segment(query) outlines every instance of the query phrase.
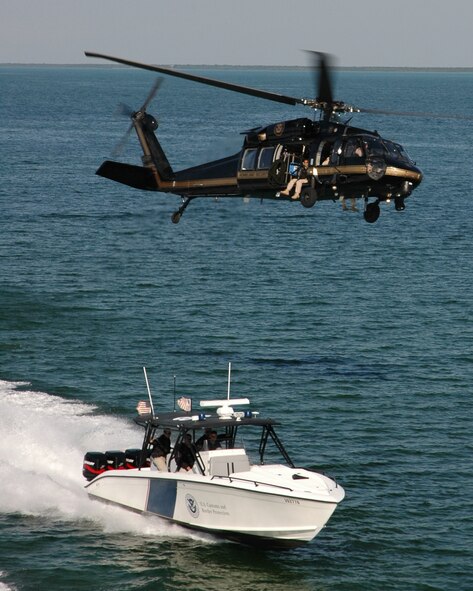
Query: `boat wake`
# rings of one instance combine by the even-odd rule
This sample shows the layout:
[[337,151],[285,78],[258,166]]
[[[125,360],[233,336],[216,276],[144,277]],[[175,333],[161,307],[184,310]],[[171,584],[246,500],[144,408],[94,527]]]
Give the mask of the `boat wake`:
[[0,571],[0,591],[16,591],[15,588],[13,588],[2,582],[1,579],[7,575],[7,573],[3,571]]
[[85,481],[82,477],[83,456],[87,449],[120,449],[136,440],[136,447],[141,447],[142,431],[121,418],[96,414],[96,407],[77,401],[69,401],[60,397],[30,390],[28,384],[0,381],[0,456],[2,460],[2,477],[0,481],[0,513],[44,517],[49,520],[72,521],[88,520],[107,533],[127,532],[133,534],[167,537],[183,537],[208,542],[213,542],[212,537],[193,533],[155,517],[145,517],[115,506],[107,505],[90,500],[84,488]]

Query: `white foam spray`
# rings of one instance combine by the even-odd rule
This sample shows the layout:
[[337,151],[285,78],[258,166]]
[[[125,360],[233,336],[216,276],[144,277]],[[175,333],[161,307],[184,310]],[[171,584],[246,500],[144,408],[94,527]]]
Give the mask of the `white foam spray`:
[[1,581],[6,575],[6,572],[0,570],[0,591],[16,591],[16,587],[11,587],[2,582]]
[[84,488],[85,480],[82,475],[82,465],[85,452],[141,447],[142,429],[121,418],[95,414],[96,408],[78,401],[70,401],[57,396],[28,390],[28,384],[0,381],[0,467],[2,475],[0,482],[0,512],[46,517],[52,520],[92,520],[106,532],[128,532],[134,534],[169,537],[176,536],[209,541],[208,536],[200,536],[160,519],[136,514],[121,508],[90,500]]

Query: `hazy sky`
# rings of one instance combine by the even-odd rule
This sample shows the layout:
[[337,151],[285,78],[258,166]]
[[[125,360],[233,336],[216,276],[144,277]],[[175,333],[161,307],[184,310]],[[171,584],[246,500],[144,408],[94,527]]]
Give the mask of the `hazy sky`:
[[157,64],[308,65],[307,56],[300,49],[315,49],[335,54],[341,66],[404,66],[473,67],[473,0],[334,0],[323,2],[314,0],[140,0],[0,0],[0,63],[94,63],[83,56],[84,49]]

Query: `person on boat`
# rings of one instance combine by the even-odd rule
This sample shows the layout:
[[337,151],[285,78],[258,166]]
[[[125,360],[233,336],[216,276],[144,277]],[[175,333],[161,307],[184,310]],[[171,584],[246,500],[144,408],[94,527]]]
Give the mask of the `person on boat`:
[[195,446],[193,444],[191,435],[187,433],[184,436],[181,442],[178,446],[176,452],[176,459],[177,471],[191,471],[195,462],[196,454]]
[[212,430],[210,427],[206,427],[203,435],[197,439],[196,443],[196,447],[198,451],[207,450],[208,448],[208,441]]
[[171,429],[164,429],[163,433],[156,439],[151,442],[152,446],[151,457],[153,463],[159,471],[167,471],[167,467],[166,456],[170,453],[171,445]]
[[209,450],[213,450],[220,449],[221,445],[218,439],[218,436],[216,431],[211,431],[208,440],[208,448]]

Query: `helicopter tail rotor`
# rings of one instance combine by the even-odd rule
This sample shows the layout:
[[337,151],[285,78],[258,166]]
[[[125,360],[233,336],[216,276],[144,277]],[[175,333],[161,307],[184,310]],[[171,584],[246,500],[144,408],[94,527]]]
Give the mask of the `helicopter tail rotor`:
[[149,93],[139,111],[141,112],[145,112],[148,106],[154,98],[158,91],[164,79],[165,78],[159,77],[158,77],[151,88]]
[[130,106],[124,103],[119,103],[117,110],[117,114],[132,119],[132,121],[122,138],[116,145],[112,151],[112,156],[115,158],[119,157],[123,152],[124,148],[134,127],[133,119],[138,115],[145,115],[147,108],[156,95],[164,79],[160,77],[156,79],[156,80],[150,90],[144,102],[138,111],[134,111]]
[[130,135],[133,129],[133,123],[131,123],[125,133],[119,141],[115,146],[111,153],[112,157],[117,158],[122,154],[127,143]]
[[128,105],[124,103],[119,103],[116,110],[116,114],[120,116],[124,116],[128,118],[131,118],[134,112],[132,108]]

